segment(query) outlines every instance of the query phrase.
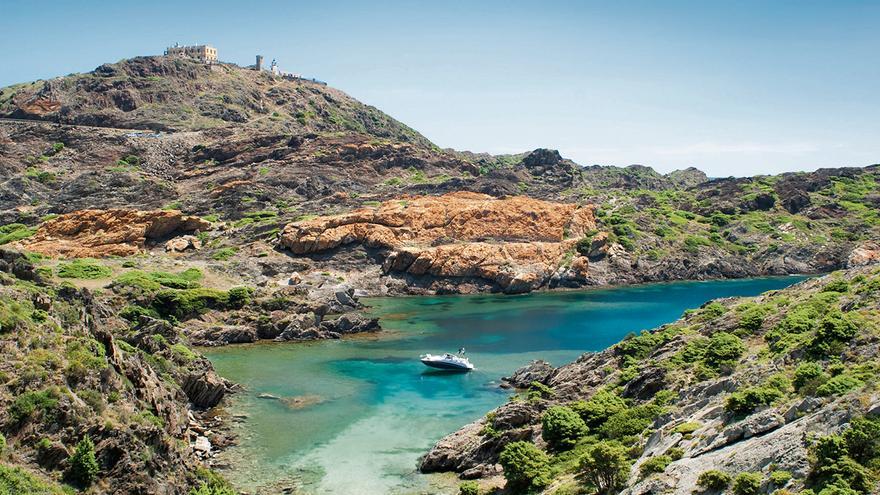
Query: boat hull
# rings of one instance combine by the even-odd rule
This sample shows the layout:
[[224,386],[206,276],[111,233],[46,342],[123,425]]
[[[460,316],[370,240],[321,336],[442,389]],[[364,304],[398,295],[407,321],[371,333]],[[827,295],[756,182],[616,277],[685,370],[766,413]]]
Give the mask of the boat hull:
[[425,365],[437,369],[459,371],[470,371],[473,369],[466,366],[442,361],[420,360]]

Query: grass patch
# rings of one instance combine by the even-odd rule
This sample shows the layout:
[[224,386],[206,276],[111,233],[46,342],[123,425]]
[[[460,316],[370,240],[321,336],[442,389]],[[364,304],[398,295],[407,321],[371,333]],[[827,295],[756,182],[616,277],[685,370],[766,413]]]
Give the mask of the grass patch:
[[86,279],[100,279],[109,277],[112,273],[111,269],[105,266],[96,260],[87,258],[84,258],[62,263],[58,265],[57,274],[59,278]]

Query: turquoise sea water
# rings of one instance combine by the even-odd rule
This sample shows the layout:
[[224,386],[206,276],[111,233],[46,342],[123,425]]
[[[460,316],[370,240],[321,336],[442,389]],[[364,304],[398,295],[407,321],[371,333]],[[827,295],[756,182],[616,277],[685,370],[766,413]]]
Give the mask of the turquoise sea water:
[[[438,493],[449,490],[448,478],[419,475],[415,471],[418,458],[440,438],[504,402],[509,392],[498,387],[499,379],[533,359],[544,359],[557,366],[569,362],[584,352],[604,349],[630,333],[676,320],[686,308],[694,308],[713,298],[754,294],[791,285],[803,277],[778,277],[724,281],[666,283],[609,289],[539,293],[517,296],[491,295],[384,298],[365,301],[386,329],[378,335],[335,341],[234,346],[204,351],[221,374],[246,388],[231,399],[230,412],[248,416],[234,427],[241,443],[221,454],[221,459],[232,467],[224,472],[238,488],[253,493],[277,493],[278,487],[295,485],[301,493],[324,494]],[[417,360],[420,353],[454,352],[463,345],[477,369],[469,374],[451,374],[428,370]],[[270,394],[286,400],[259,398],[259,394]]]

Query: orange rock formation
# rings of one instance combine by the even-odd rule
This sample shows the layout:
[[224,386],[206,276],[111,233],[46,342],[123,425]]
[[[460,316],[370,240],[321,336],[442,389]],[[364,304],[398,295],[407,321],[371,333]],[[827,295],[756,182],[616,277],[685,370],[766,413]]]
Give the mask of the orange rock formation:
[[[595,228],[594,207],[565,203],[555,203],[524,197],[497,199],[486,195],[467,192],[457,192],[439,196],[420,196],[388,201],[375,208],[362,208],[346,214],[293,223],[286,226],[281,237],[281,244],[296,254],[316,253],[352,243],[389,250],[384,269],[419,275],[431,275],[439,277],[476,277],[494,281],[507,292],[524,292],[543,285],[559,267],[580,237]],[[586,272],[587,259],[577,259],[578,271]]]
[[43,223],[33,237],[18,242],[19,247],[49,256],[78,257],[128,256],[139,253],[149,241],[158,241],[180,233],[186,233],[209,228],[211,223],[197,217],[184,215],[178,211],[144,211],[120,209],[108,210],[82,210],[65,214]]

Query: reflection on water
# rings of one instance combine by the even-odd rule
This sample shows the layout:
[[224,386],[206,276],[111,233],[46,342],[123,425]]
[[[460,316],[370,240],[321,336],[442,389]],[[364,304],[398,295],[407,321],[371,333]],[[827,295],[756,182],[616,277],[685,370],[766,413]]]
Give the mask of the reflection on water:
[[[752,295],[793,284],[801,278],[788,277],[725,281],[668,283],[613,289],[544,293],[515,296],[491,295],[388,298],[367,300],[386,330],[381,336],[300,344],[262,344],[205,351],[222,375],[245,386],[246,391],[234,396],[230,409],[248,416],[237,428],[240,444],[221,455],[234,469],[225,473],[241,490],[277,493],[277,479],[297,484],[302,493],[364,494],[444,492],[444,486],[430,486],[438,479],[415,473],[416,460],[440,437],[475,419],[505,401],[508,393],[497,386],[499,379],[533,359],[545,359],[557,366],[573,360],[583,352],[606,348],[630,333],[675,320],[687,308],[697,307],[709,299],[739,295]],[[477,370],[466,374],[431,371],[418,362],[419,354],[454,351],[464,345]],[[260,399],[259,394],[271,394],[283,400]]]

